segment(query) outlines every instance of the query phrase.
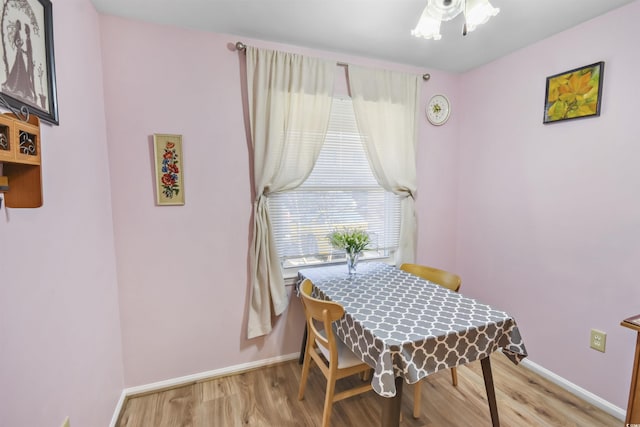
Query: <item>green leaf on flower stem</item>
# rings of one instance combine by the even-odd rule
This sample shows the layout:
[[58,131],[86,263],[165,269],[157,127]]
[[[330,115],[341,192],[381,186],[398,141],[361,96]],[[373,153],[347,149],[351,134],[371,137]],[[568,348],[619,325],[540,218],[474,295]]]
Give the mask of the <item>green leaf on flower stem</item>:
[[366,249],[370,242],[370,236],[366,231],[355,228],[343,228],[334,230],[329,237],[330,242],[333,247],[344,250],[349,253],[357,253]]

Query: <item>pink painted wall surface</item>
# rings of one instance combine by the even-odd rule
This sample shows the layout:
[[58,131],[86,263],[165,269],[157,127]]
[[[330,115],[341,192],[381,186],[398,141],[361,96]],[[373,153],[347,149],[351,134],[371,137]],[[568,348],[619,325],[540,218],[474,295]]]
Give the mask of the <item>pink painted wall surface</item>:
[[[247,258],[250,237],[252,204],[249,155],[241,97],[240,56],[228,47],[239,39],[234,36],[191,31],[103,16],[101,26],[114,222],[119,281],[126,386],[133,386],[291,353],[299,351],[303,320],[301,306],[294,295],[288,310],[276,323],[273,333],[265,338],[246,341],[246,308],[248,299]],[[455,243],[449,239],[454,226],[449,213],[453,211],[455,183],[450,167],[455,153],[453,144],[435,141],[420,146],[421,179],[429,179],[430,199],[438,202],[438,208],[427,209],[420,221],[431,222],[446,217],[441,228],[425,228],[423,245],[444,246],[438,259],[453,264]],[[151,142],[153,133],[183,134],[186,205],[180,207],[156,207],[154,198]],[[281,45],[243,39],[253,45],[291,51],[343,61],[420,73],[424,70]],[[336,92],[345,94],[344,68],[336,67]],[[433,79],[443,91],[452,85],[452,80],[436,72]],[[420,130],[422,140],[431,136],[422,114]],[[423,99],[431,92],[430,83],[424,83]],[[450,132],[442,128],[440,135]]]
[[41,124],[44,206],[38,209],[13,209],[0,211],[0,384],[0,425],[15,427],[60,426],[68,414],[72,426],[100,427],[108,425],[123,387],[123,374],[109,175],[106,141],[98,15],[88,0],[54,1],[53,14],[60,126]]
[[[637,135],[640,100],[635,82],[640,64],[640,51],[637,46],[637,20],[640,15],[640,1],[531,46],[464,75],[459,89],[465,96],[461,112],[458,215],[458,269],[463,278],[463,291],[511,312],[520,324],[531,360],[622,408],[626,408],[636,334],[618,325],[623,318],[640,312],[640,287],[637,282],[640,254],[640,199],[638,195],[640,146]],[[601,117],[542,125],[545,77],[601,60],[605,61]],[[608,332],[605,354],[589,349],[589,332],[592,327]]]
[[[461,121],[459,110],[463,100],[459,87],[460,76],[432,70],[431,78],[423,87],[422,101],[420,105],[421,115],[418,137],[417,169],[418,187],[416,202],[416,209],[418,213],[418,237],[417,262],[456,272],[456,249],[457,219],[455,213],[457,209],[458,169],[458,138]],[[428,99],[435,94],[444,94],[451,102],[451,116],[444,126],[432,126],[426,119],[425,110]]]
[[[238,38],[98,16],[88,0],[64,0],[55,3],[54,18],[61,126],[42,128],[45,207],[39,209],[0,211],[0,240],[6,249],[0,259],[0,337],[3,347],[0,366],[0,423],[14,426],[57,425],[69,414],[73,425],[98,426],[108,423],[121,388],[298,352],[303,316],[296,297],[269,337],[246,341],[247,257],[250,235],[251,187],[238,55],[228,49]],[[617,325],[624,316],[636,313],[639,289],[633,282],[638,251],[639,209],[634,183],[640,178],[634,159],[640,150],[634,143],[633,113],[639,108],[631,83],[640,61],[633,42],[633,18],[640,15],[640,2],[631,5],[461,76],[253,40],[243,42],[376,67],[432,74],[431,81],[423,84],[421,110],[430,96],[440,92],[452,99],[452,117],[446,126],[432,127],[421,115],[418,152],[419,261],[458,271],[464,278],[464,292],[513,312],[522,328],[533,361],[623,408],[626,404],[634,336]],[[545,76],[600,60],[606,61],[602,117],[543,126],[541,122]],[[155,207],[151,143],[153,133],[178,133],[184,136],[185,207]],[[588,331],[593,327],[608,331],[607,354],[588,349]],[[337,68],[336,92],[345,93],[344,70]]]

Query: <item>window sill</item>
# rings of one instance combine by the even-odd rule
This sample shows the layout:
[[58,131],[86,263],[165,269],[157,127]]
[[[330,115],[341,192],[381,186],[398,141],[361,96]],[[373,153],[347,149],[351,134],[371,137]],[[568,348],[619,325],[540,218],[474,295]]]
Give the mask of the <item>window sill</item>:
[[[297,282],[298,275],[298,271],[302,269],[313,268],[318,268],[333,265],[346,264],[346,261],[340,261],[342,262],[332,263],[319,264],[312,265],[293,268],[288,268],[283,270],[283,273],[285,286],[295,286]],[[381,262],[392,265],[395,263],[392,257],[388,257],[386,258],[373,258],[359,261],[359,265],[360,264],[371,262]]]

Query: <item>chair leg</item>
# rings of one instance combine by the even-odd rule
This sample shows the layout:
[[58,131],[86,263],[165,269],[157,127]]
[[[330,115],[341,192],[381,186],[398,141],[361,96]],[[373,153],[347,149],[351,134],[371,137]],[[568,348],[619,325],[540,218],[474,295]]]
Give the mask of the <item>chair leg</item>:
[[[421,382],[417,382],[414,386],[414,402],[413,417],[417,419],[420,417],[421,407]],[[457,375],[457,370],[455,367],[451,369],[452,380],[453,386],[457,386],[458,382]]]
[[361,377],[362,381],[369,381],[371,377],[372,376],[370,376],[373,370],[371,369],[367,369],[369,370],[366,370],[361,373]]
[[422,383],[423,382],[419,381],[414,384],[414,400],[413,417],[416,419],[420,417],[421,407],[421,393]]
[[328,379],[327,377],[327,386],[325,400],[323,415],[322,427],[329,427],[335,389],[336,379],[330,374]]
[[307,347],[304,357],[301,377],[298,398],[298,400],[302,400],[304,397],[305,390],[311,362],[310,352],[314,350],[308,346]]

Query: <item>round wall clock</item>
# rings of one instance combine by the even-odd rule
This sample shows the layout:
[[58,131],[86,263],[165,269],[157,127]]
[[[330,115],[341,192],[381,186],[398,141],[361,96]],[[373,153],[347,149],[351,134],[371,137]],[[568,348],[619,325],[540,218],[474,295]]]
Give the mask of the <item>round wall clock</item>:
[[450,103],[446,96],[442,95],[433,95],[427,104],[426,111],[427,118],[431,124],[438,126],[444,124],[448,120],[450,113]]

